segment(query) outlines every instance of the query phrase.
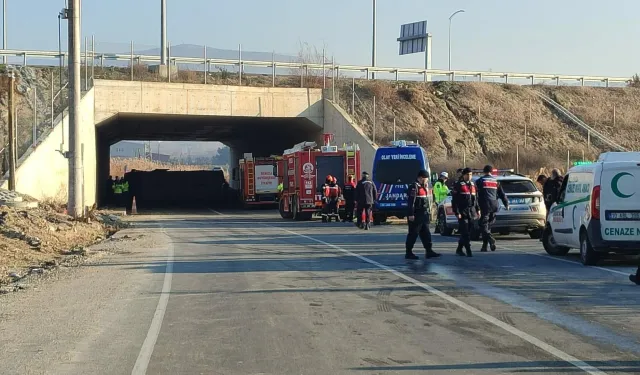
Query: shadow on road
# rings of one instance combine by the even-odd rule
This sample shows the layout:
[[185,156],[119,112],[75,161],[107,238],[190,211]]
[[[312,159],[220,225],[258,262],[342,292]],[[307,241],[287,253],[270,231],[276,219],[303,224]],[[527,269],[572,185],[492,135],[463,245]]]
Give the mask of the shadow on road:
[[[529,362],[501,362],[483,363],[440,365],[423,365],[377,366],[352,368],[349,370],[368,371],[450,371],[455,370],[459,371],[480,370],[494,370],[522,373],[583,373],[583,370],[563,361],[533,361]],[[586,361],[586,363],[603,371],[619,373],[640,373],[640,361]]]

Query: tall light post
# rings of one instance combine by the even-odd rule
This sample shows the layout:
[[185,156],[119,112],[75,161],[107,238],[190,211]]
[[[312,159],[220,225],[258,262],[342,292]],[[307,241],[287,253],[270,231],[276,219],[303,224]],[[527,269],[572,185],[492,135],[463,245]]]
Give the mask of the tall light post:
[[160,65],[167,65],[167,41],[166,18],[166,0],[161,0],[161,61]]
[[[5,51],[7,47],[7,3],[6,5],[7,0],[3,0],[3,43],[2,47]],[[3,57],[3,64],[6,65],[7,63],[7,58],[5,54]]]
[[448,57],[449,63],[448,68],[450,72],[451,70],[451,30],[452,18],[456,15],[460,13],[464,13],[465,11],[461,9],[451,14],[451,15],[449,18],[449,33],[448,37],[449,51]]
[[[376,16],[376,0],[373,0],[373,9],[372,30],[372,67],[376,67],[376,22],[377,24]],[[372,72],[372,79],[375,79],[375,74],[376,73]]]

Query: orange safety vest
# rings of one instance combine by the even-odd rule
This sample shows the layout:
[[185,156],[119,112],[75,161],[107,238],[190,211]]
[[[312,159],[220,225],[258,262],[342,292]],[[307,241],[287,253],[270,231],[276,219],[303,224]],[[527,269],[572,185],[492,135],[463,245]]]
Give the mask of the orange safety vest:
[[332,198],[337,198],[339,195],[339,187],[336,185],[330,186],[332,185],[325,185],[324,192],[325,197]]

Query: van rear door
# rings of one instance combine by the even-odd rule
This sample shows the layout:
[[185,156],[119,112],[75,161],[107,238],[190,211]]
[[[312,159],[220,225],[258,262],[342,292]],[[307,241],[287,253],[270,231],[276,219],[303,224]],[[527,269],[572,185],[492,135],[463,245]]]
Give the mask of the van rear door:
[[615,241],[640,241],[640,156],[637,161],[626,161],[604,162],[601,175],[599,215],[601,222],[601,235],[604,240]]

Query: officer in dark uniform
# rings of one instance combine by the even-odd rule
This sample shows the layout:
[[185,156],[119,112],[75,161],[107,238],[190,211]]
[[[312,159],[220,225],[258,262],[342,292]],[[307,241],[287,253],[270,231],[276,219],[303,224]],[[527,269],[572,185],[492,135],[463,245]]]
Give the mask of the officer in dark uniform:
[[371,225],[372,213],[372,209],[375,203],[378,194],[376,186],[370,179],[370,175],[366,172],[362,172],[362,178],[358,183],[356,187],[356,192],[355,196],[357,204],[357,226],[362,229],[369,230]]
[[419,259],[412,251],[417,238],[420,237],[422,243],[425,249],[425,257],[430,258],[439,257],[440,255],[432,250],[432,237],[429,229],[431,205],[430,202],[430,194],[428,186],[428,179],[429,175],[426,170],[420,170],[417,177],[416,181],[409,185],[407,193],[408,197],[408,210],[407,214],[408,232],[406,239],[406,250],[405,259],[410,259],[414,260]]
[[345,201],[345,217],[343,222],[353,222],[354,211],[355,209],[355,194],[356,184],[354,180],[354,176],[349,174],[348,179],[343,188],[343,197]]
[[487,164],[483,169],[484,175],[479,178],[475,181],[477,188],[477,197],[480,210],[480,226],[483,242],[481,252],[486,252],[488,244],[493,252],[496,250],[495,240],[492,235],[491,228],[495,221],[498,208],[498,198],[502,201],[507,211],[509,208],[508,200],[500,184],[492,174],[493,167]]
[[477,190],[476,186],[472,180],[472,170],[469,168],[463,168],[461,179],[454,184],[452,192],[452,208],[458,219],[458,223],[460,235],[456,255],[464,256],[462,249],[465,248],[467,257],[472,257],[470,242],[470,233],[473,227],[474,220],[478,218],[479,207],[477,197]]

